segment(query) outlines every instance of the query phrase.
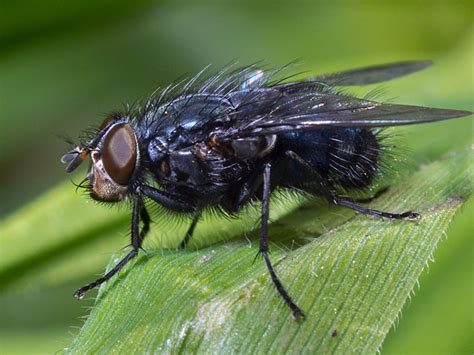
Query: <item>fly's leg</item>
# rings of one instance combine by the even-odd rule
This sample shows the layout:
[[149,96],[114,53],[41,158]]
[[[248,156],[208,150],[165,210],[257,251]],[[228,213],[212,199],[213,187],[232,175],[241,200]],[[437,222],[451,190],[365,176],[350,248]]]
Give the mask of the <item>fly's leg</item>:
[[[150,220],[142,201],[138,196],[133,202],[133,208],[131,228],[131,245],[133,249],[110,271],[102,277],[90,283],[79,289],[74,293],[74,297],[78,299],[82,299],[87,291],[99,286],[108,280],[121,270],[126,264],[138,254],[142,241],[149,229],[149,224]],[[144,224],[141,234],[139,231],[139,215],[146,218],[143,219]]]
[[150,186],[145,185],[140,188],[140,193],[151,199],[161,205],[172,210],[182,212],[196,212],[196,207],[192,201],[188,201],[187,197],[183,195],[174,193],[170,193],[156,189]]
[[[148,233],[150,228],[150,224],[151,220],[147,210],[143,204],[144,203],[141,203],[140,216],[140,218],[143,224],[142,228],[139,234],[139,240],[138,242],[139,248],[143,250],[141,247],[142,243],[144,239]],[[132,246],[133,244],[133,237],[132,239]]]
[[399,214],[397,213],[385,212],[358,205],[351,201],[338,197],[334,197],[333,200],[334,203],[357,211],[358,212],[369,215],[377,217],[393,219],[397,219],[417,221],[421,219],[421,215],[415,212],[411,211],[404,212]]
[[185,235],[183,239],[180,244],[180,248],[183,249],[185,248],[191,239],[194,232],[196,226],[201,216],[201,213],[197,213],[193,218],[192,222]]
[[269,202],[271,182],[270,183],[271,171],[271,163],[266,163],[264,167],[263,178],[262,214],[261,223],[261,237],[260,241],[259,252],[262,256],[264,260],[269,272],[274,285],[281,296],[287,305],[291,310],[296,320],[305,316],[302,311],[293,301],[285,289],[275,272],[270,260],[268,253],[268,242],[267,238],[268,230],[269,208]]
[[337,196],[326,186],[322,182],[322,180],[318,172],[303,159],[299,155],[292,151],[287,151],[286,154],[288,157],[296,161],[313,174],[319,183],[321,191],[326,199],[330,202],[334,204],[343,206],[357,211],[361,213],[377,217],[395,219],[400,219],[416,221],[420,220],[421,215],[415,212],[411,211],[404,212],[399,214],[397,213],[386,212],[373,209],[367,207],[361,206],[354,202]]
[[170,193],[163,191],[158,190],[150,186],[141,186],[141,193],[147,197],[160,204],[168,208],[176,211],[185,212],[191,212],[195,213],[193,220],[180,245],[181,248],[184,248],[188,243],[192,237],[197,223],[200,219],[201,213],[197,212],[198,208],[192,201],[188,201],[186,197],[182,194]]

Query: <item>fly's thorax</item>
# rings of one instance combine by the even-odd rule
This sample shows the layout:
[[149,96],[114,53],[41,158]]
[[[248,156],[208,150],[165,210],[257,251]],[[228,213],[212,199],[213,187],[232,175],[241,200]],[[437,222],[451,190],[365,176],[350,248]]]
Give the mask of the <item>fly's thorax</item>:
[[[254,165],[254,160],[246,160],[236,156],[235,151],[231,148],[223,146],[218,146],[210,140],[206,142],[199,142],[177,149],[173,149],[160,139],[156,139],[148,144],[148,152],[150,164],[149,169],[155,176],[160,184],[166,188],[171,189],[185,191],[196,195],[197,196],[209,194],[225,190],[228,185],[236,183],[241,179],[250,174]],[[243,145],[247,146],[248,142],[238,142]]]
[[208,182],[207,174],[203,164],[196,155],[196,151],[193,145],[188,144],[183,147],[178,147],[169,144],[164,140],[157,137],[148,144],[147,148],[149,164],[149,169],[162,185],[168,187],[173,187],[186,186],[190,187],[206,185]]

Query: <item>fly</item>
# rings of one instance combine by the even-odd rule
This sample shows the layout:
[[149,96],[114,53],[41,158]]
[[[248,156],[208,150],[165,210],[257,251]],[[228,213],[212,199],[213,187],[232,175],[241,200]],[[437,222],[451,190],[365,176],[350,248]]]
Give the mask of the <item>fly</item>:
[[344,191],[367,189],[380,170],[380,159],[384,149],[383,141],[376,128],[438,121],[470,115],[468,111],[453,110],[383,103],[342,94],[336,88],[340,86],[361,86],[385,81],[412,73],[431,65],[427,60],[382,65],[323,75],[304,81],[275,80],[279,70],[264,71],[254,66],[233,70],[225,69],[204,79],[204,70],[187,82],[172,85],[154,95],[139,107],[108,116],[94,135],[61,157],[67,172],[72,172],[89,156],[92,162],[85,181],[91,197],[98,201],[116,203],[126,200],[132,201],[131,250],[116,266],[102,277],[77,290],[73,295],[80,300],[85,293],[110,279],[138,254],[151,222],[145,202],[149,200],[171,210],[192,215],[192,222],[181,243],[182,249],[188,244],[204,209],[217,206],[228,214],[236,214],[247,204],[261,201],[261,235],[259,250],[277,290],[296,318],[304,317],[302,310],[295,304],[276,274],[268,254],[268,223],[271,193],[276,189],[290,189],[323,197],[333,204],[343,206],[368,215],[393,219],[416,220],[421,217],[415,212],[394,213],[375,210],[359,205],[356,200],[344,197]]

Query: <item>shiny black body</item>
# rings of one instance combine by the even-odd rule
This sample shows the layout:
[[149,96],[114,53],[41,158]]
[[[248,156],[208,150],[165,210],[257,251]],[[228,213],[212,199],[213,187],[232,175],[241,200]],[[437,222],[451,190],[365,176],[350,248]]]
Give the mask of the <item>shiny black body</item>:
[[[321,186],[316,185],[313,170],[317,171],[326,188],[333,190],[337,188],[347,189],[364,188],[369,186],[378,170],[378,162],[380,151],[380,144],[377,140],[377,134],[370,129],[348,128],[338,128],[334,129],[325,129],[315,132],[290,132],[276,135],[274,145],[271,152],[263,158],[241,159],[233,153],[227,153],[225,149],[213,149],[202,143],[204,139],[193,142],[192,138],[181,141],[185,147],[198,146],[188,150],[189,154],[183,152],[168,154],[171,175],[166,177],[160,168],[163,157],[157,151],[157,138],[145,139],[146,146],[142,147],[146,162],[143,167],[151,172],[167,187],[167,191],[188,196],[188,200],[201,208],[218,204],[230,213],[238,212],[246,202],[257,198],[263,170],[262,161],[270,159],[274,164],[272,179],[273,183],[272,188],[285,187],[316,194],[321,193]],[[302,168],[301,164],[286,154],[290,150],[302,158],[312,169]],[[260,138],[250,143],[266,147],[267,142]],[[179,138],[187,137],[186,129],[180,129]],[[247,142],[241,142],[242,146]]]
[[420,215],[410,211],[399,214],[370,209],[342,196],[348,191],[367,188],[379,172],[383,145],[377,130],[381,127],[429,122],[469,115],[471,112],[381,103],[366,99],[361,99],[341,93],[337,86],[365,85],[392,79],[425,68],[430,62],[402,62],[324,75],[305,81],[278,80],[279,70],[265,72],[253,66],[232,71],[228,68],[215,75],[205,77],[202,72],[190,80],[171,85],[137,107],[110,116],[90,139],[63,156],[62,161],[68,163],[67,172],[73,171],[90,154],[92,166],[85,180],[93,198],[107,202],[117,202],[128,199],[132,202],[131,252],[103,277],[77,290],[75,296],[81,299],[85,292],[105,282],[137,255],[151,224],[145,201],[150,200],[172,210],[192,214],[193,221],[181,245],[186,247],[203,210],[209,208],[218,208],[230,214],[238,213],[248,202],[261,201],[262,207],[260,254],[263,258],[276,288],[297,319],[304,314],[291,299],[275,273],[268,254],[268,218],[271,192],[280,187],[324,197],[331,203],[341,205],[372,216],[416,220]]
[[[340,190],[368,187],[378,170],[380,147],[375,131],[367,128],[324,128],[314,131],[300,131],[245,137],[228,140],[219,138],[235,127],[235,122],[246,122],[247,118],[233,118],[242,106],[247,106],[244,113],[252,117],[268,115],[275,107],[301,96],[301,91],[295,89],[287,94],[288,84],[279,87],[240,91],[236,91],[230,95],[191,95],[179,97],[164,107],[150,108],[141,120],[131,121],[137,134],[142,160],[137,172],[144,173],[149,172],[163,187],[165,191],[186,200],[186,206],[167,206],[178,211],[187,212],[217,205],[227,212],[232,213],[238,212],[246,202],[261,199],[263,163],[269,161],[273,163],[271,188],[285,187],[315,194],[335,193]],[[304,166],[287,152],[298,155],[308,166]],[[260,101],[255,107],[250,107],[256,96]],[[162,164],[170,167],[163,172]],[[300,90],[309,90],[305,85]],[[314,179],[317,171],[319,179]]]

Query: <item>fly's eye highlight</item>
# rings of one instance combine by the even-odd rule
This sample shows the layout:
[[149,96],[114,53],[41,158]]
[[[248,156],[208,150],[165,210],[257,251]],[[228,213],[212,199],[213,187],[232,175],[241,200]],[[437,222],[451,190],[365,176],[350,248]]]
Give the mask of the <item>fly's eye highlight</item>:
[[137,157],[136,140],[135,135],[131,127],[127,124],[114,126],[107,134],[103,143],[102,154],[102,158],[105,169],[114,182],[121,185],[127,185],[133,173],[136,163]]

